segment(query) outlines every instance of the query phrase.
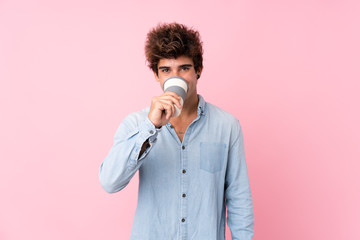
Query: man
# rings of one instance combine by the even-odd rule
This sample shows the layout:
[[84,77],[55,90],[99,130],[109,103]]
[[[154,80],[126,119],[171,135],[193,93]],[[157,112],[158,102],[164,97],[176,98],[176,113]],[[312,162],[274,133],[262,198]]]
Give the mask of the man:
[[[230,114],[207,102],[197,92],[197,82],[202,72],[202,43],[198,32],[180,24],[174,23],[159,25],[148,33],[145,46],[146,58],[160,87],[168,77],[177,76],[185,79],[189,87],[183,107],[180,103],[180,98],[175,92],[166,92],[160,96],[152,97],[151,106],[138,112],[131,114],[125,118],[115,134],[113,146],[101,165],[99,175],[101,184],[106,191],[112,193],[119,191],[127,185],[138,169],[139,171],[139,183],[138,202],[131,234],[132,240],[179,240],[187,239],[202,240],[225,240],[225,211],[227,207],[228,222],[233,240],[252,240],[254,220],[253,207],[245,157],[242,131],[238,120]],[[182,110],[178,117],[174,117],[175,105]]]

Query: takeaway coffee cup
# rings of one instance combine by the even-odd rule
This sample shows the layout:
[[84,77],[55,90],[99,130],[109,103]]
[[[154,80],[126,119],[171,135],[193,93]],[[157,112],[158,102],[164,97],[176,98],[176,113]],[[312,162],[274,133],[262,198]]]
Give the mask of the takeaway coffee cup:
[[[176,76],[168,78],[165,82],[164,81],[163,88],[164,92],[169,91],[177,93],[181,98],[180,101],[181,106],[183,106],[188,90],[188,84],[183,78]],[[181,111],[176,105],[174,105],[175,109],[175,113],[173,117],[176,117],[180,115]]]

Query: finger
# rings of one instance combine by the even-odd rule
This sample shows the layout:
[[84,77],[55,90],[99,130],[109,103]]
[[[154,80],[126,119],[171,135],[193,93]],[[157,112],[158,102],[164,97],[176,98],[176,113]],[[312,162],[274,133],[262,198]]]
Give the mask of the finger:
[[[176,106],[181,109],[182,107],[181,103],[180,101],[181,97],[175,97],[171,95],[167,95],[160,97],[165,100],[165,99],[172,102],[172,104],[178,105]],[[174,94],[176,94],[175,92]]]
[[162,103],[164,108],[165,108],[166,114],[166,119],[169,120],[170,120],[170,118],[174,115],[175,111],[175,108],[172,102],[170,101],[165,101]]
[[168,122],[173,115],[173,112],[171,107],[170,105],[166,105],[165,110],[165,118]]
[[170,117],[171,116],[173,109],[172,111],[173,105],[172,107],[173,103],[169,100],[161,99],[162,100],[158,100],[155,105],[155,108],[159,110],[158,111],[164,112],[165,116],[165,118],[168,118],[170,113]]

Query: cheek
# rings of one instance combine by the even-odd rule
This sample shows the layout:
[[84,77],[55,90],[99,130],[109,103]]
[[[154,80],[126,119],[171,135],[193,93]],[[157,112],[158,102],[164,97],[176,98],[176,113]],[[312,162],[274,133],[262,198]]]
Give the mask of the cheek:
[[163,87],[163,85],[165,81],[164,80],[160,80],[162,81],[159,81],[160,86],[162,90],[164,90]]

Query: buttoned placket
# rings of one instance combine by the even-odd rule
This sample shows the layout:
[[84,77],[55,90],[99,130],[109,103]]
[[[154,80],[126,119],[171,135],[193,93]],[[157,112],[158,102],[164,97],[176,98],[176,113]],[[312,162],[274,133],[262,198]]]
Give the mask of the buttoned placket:
[[187,223],[188,211],[188,188],[189,184],[188,165],[188,157],[187,152],[188,154],[187,148],[191,133],[194,126],[194,123],[200,119],[200,115],[202,114],[202,111],[199,107],[198,111],[198,115],[194,121],[189,125],[186,131],[182,143],[176,133],[174,127],[170,123],[166,124],[168,129],[175,139],[176,138],[180,148],[180,191],[179,195],[180,199],[180,220],[179,218],[180,226],[180,238],[183,240],[188,240],[188,227]]
[[[188,199],[185,197],[183,197],[186,192],[188,192],[188,186],[189,182],[188,178],[188,174],[181,174],[180,177],[180,191],[179,195],[181,204],[180,210],[181,208],[181,224],[180,231],[181,239],[185,240],[186,238],[187,240],[187,227],[188,207]],[[180,158],[181,169],[188,169],[188,159],[187,150],[185,144],[185,137],[184,135],[183,143],[180,150],[181,151]]]

